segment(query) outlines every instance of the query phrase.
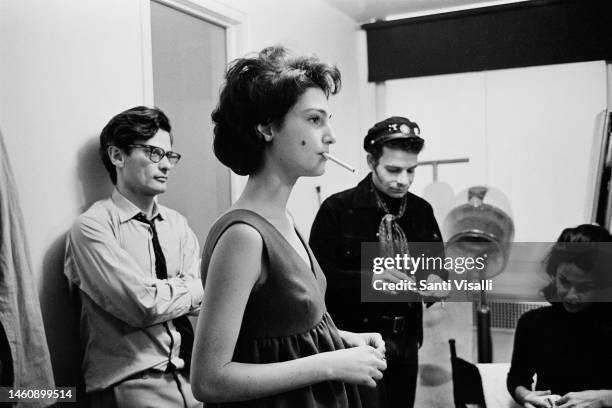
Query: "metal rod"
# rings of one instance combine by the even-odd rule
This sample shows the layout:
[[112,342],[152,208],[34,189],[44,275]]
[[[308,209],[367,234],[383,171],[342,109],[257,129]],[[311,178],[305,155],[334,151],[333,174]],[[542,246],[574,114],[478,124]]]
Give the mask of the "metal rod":
[[451,159],[433,160],[417,162],[419,166],[424,165],[445,164],[464,163],[469,162],[469,158],[459,158],[455,159]]
[[479,307],[477,314],[477,326],[478,348],[478,363],[492,363],[492,349],[491,326],[491,315],[489,307],[485,306],[486,307]]
[[448,159],[436,160],[424,161],[418,162],[418,166],[431,165],[433,170],[433,181],[436,182],[438,181],[438,166],[442,164],[449,164],[464,163],[469,162],[469,158],[458,158],[456,159]]

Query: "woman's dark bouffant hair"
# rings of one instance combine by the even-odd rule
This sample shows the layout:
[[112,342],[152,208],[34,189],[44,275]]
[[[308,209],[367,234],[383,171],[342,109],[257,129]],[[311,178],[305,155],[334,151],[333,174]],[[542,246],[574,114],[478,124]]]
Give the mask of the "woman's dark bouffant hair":
[[598,225],[584,224],[576,227],[564,229],[545,260],[546,273],[553,280],[541,291],[548,301],[558,301],[555,280],[558,268],[562,264],[567,263],[572,264],[589,273],[594,273],[598,282],[603,286],[612,284],[612,271],[610,267],[612,263],[611,251],[612,245],[602,243],[612,242],[612,237],[606,229]]
[[257,125],[281,124],[285,115],[307,89],[313,87],[321,88],[327,96],[339,92],[341,85],[341,76],[337,67],[329,65],[312,56],[293,56],[283,46],[272,46],[264,49],[255,56],[237,59],[230,64],[226,74],[226,81],[221,91],[218,105],[211,115],[214,123],[214,152],[219,160],[239,175],[249,175],[259,169],[262,160],[265,141],[256,129]]

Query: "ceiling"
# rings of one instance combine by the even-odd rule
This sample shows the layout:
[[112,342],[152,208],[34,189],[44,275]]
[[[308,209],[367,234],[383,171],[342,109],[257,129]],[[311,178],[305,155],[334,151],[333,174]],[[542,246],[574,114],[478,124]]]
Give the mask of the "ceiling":
[[414,17],[420,15],[432,14],[501,4],[511,3],[525,0],[324,0],[324,1],[360,23],[371,22],[375,20]]

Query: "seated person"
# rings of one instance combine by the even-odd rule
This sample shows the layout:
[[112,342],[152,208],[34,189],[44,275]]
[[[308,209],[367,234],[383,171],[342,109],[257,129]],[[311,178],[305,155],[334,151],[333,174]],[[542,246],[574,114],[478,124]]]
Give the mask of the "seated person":
[[612,238],[608,231],[601,227],[593,225],[581,225],[575,228],[568,228],[564,230],[546,260],[546,271],[553,281],[542,291],[549,302],[550,306],[529,311],[520,318],[516,330],[512,360],[507,382],[508,391],[518,403],[527,408],[550,407],[612,407],[612,332],[611,303],[595,302],[600,289],[612,286],[612,276],[604,249],[612,244],[603,244],[584,245],[590,243],[612,243]]

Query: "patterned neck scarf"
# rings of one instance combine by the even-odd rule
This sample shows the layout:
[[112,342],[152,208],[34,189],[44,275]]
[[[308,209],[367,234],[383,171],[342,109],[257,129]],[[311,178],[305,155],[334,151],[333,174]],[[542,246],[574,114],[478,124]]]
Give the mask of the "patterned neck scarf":
[[378,231],[378,235],[380,246],[381,256],[388,257],[395,257],[396,254],[409,254],[407,239],[404,232],[398,223],[397,220],[403,216],[406,208],[407,200],[407,194],[403,196],[397,215],[391,214],[388,207],[380,195],[376,187],[372,181],[372,187],[376,200],[378,208],[386,213],[381,220]]

